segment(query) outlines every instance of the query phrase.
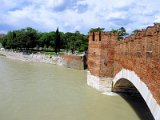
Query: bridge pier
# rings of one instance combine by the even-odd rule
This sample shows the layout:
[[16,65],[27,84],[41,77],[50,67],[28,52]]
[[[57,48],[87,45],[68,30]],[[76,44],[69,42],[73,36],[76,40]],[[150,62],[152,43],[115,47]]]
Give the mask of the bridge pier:
[[105,92],[111,92],[112,90],[112,84],[113,78],[100,77],[92,75],[88,70],[87,73],[87,84],[92,87],[97,89],[98,91]]

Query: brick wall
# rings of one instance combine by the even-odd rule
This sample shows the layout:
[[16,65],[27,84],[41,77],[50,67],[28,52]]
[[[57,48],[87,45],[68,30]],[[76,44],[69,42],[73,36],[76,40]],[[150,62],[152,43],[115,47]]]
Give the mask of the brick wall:
[[70,55],[64,55],[62,56],[63,60],[63,63],[62,61],[63,66],[67,66],[66,67],[75,69],[84,70],[85,66],[85,64],[83,64],[87,61],[84,61],[84,56]]
[[89,44],[88,61],[88,69],[90,70],[91,74],[96,75],[102,77],[108,76],[109,77],[113,77],[114,57],[114,47],[112,46],[115,46],[117,37],[118,37],[117,34],[111,33],[101,33],[95,32],[97,33],[90,33],[89,36]]
[[160,105],[160,24],[154,24],[154,26],[150,26],[134,35],[128,36],[130,37],[123,39],[125,40],[119,41],[117,40],[118,36],[117,34],[111,33],[90,33],[89,36],[89,47],[88,64],[88,68],[91,73],[92,74],[101,77],[113,77],[123,68],[130,69],[128,70],[133,70],[149,88],[151,91],[154,97],[158,102]]

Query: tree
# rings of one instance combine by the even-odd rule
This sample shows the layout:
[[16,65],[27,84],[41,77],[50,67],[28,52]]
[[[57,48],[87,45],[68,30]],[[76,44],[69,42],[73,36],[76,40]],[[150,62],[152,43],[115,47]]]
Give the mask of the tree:
[[127,35],[129,34],[127,33],[125,28],[123,27],[122,27],[118,29],[112,29],[111,32],[119,34],[118,35],[118,40],[124,39],[123,38]]
[[75,45],[77,45],[74,47],[78,48],[76,50],[80,52],[86,51],[88,48],[88,37],[82,34],[78,31],[75,32],[75,39],[76,39],[75,43],[76,41]]
[[39,42],[39,46],[43,48],[46,47],[48,49],[51,45],[51,41],[54,41],[54,36],[51,32],[49,33],[43,33],[40,37],[38,41]]
[[0,44],[3,40],[4,39],[0,37]]
[[6,48],[8,49],[15,48],[14,44],[13,44],[16,37],[16,35],[15,31],[9,31],[11,32],[7,32],[9,33],[3,38],[2,45]]
[[24,29],[24,31],[26,34],[26,47],[27,49],[32,48],[34,48],[36,46],[37,32],[36,30],[30,27],[26,27],[28,28]]
[[103,28],[97,27],[99,28],[92,28],[88,31],[91,32],[104,32],[105,28]]
[[118,29],[112,29],[111,32],[116,33],[118,33]]
[[88,36],[85,35],[80,33],[79,31],[75,31],[74,33],[69,32],[65,33],[65,40],[64,38],[65,50],[68,51],[66,52],[71,51],[72,54],[76,53],[75,52],[75,51],[82,52],[86,51],[88,48]]
[[55,49],[56,55],[59,51],[60,53],[60,42],[61,38],[60,37],[59,28],[57,28],[55,35]]
[[37,32],[35,29],[28,27],[27,28],[19,30],[13,31],[8,32],[8,33],[3,39],[2,44],[5,48],[10,49],[23,49],[27,48],[25,49],[34,48],[36,46]]
[[[67,52],[70,51],[73,53],[75,53],[75,51],[82,52],[87,50],[88,46],[88,38],[86,35],[82,34],[78,31],[73,32],[75,33],[67,32],[68,33],[59,32],[59,31],[58,27],[55,33],[55,31],[42,33],[30,27],[25,28],[20,30],[16,30],[8,32],[4,37],[0,39],[0,41],[2,44],[4,48],[9,49],[31,51],[36,48],[38,51],[40,47],[42,50],[53,51],[53,49],[56,53],[60,52],[60,48],[66,50]],[[43,48],[48,48],[46,49]]]
[[6,36],[4,37],[3,38],[1,42],[3,47],[6,48],[7,44],[7,37]]
[[118,31],[119,39],[123,39],[123,37],[124,37],[129,34],[127,33],[125,28],[123,27],[119,28]]
[[39,48],[43,48],[44,47],[43,40],[40,38],[42,37],[44,33],[40,32],[37,33],[36,48],[39,50]]
[[26,48],[26,39],[27,37],[24,31],[22,30],[18,30],[14,32],[16,33],[16,38],[14,39],[14,43],[13,43],[15,47],[15,49],[19,49],[23,50],[21,49]]

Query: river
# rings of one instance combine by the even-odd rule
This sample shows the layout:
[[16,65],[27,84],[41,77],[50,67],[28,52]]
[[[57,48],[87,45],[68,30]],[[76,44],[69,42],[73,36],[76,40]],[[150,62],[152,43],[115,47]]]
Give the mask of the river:
[[[0,120],[136,120],[145,119],[146,114],[138,111],[143,111],[143,109],[139,110],[139,109],[144,107],[137,105],[137,100],[129,97],[126,99],[120,96],[108,96],[104,95],[92,88],[87,86],[86,81],[86,71],[75,70],[66,68],[59,66],[47,64],[25,62],[13,60],[8,59],[4,57],[0,57]],[[133,107],[133,105],[136,106],[138,107]],[[128,101],[129,99],[130,103]]]

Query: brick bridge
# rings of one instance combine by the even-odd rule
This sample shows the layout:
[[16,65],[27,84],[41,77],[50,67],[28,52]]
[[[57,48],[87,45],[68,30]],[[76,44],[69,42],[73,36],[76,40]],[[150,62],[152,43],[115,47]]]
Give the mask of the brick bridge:
[[160,24],[154,24],[154,26],[150,26],[138,32],[134,35],[132,35],[118,42],[118,36],[116,33],[108,32],[101,32],[89,33],[89,42],[88,63],[88,67],[87,84],[103,92],[111,91],[118,92],[139,92],[145,101],[155,119],[156,120],[160,120]]

